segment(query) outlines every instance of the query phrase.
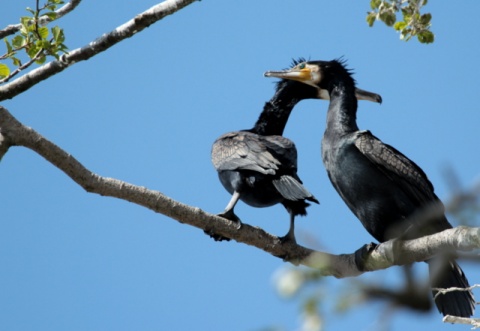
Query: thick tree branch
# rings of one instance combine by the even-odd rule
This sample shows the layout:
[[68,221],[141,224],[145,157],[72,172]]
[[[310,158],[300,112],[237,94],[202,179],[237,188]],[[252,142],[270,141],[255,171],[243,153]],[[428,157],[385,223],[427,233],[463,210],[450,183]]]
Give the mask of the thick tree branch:
[[[81,1],[82,0],[73,0],[63,5],[63,6],[55,11],[56,15],[55,21],[64,16],[76,8]],[[19,31],[21,27],[21,24],[12,24],[14,25],[9,25],[0,31],[0,40]],[[41,26],[48,23],[54,21],[47,16],[41,16],[39,22]]]
[[214,233],[257,248],[295,264],[301,264],[319,269],[320,273],[325,276],[333,276],[339,278],[356,276],[368,271],[384,269],[394,265],[403,265],[426,260],[439,252],[458,250],[469,251],[480,247],[480,228],[459,227],[415,240],[401,241],[391,241],[375,246],[366,246],[351,254],[336,255],[312,250],[293,243],[283,243],[276,237],[259,228],[244,224],[238,230],[236,224],[220,217],[205,212],[198,208],[189,206],[174,200],[159,192],[111,178],[102,177],[90,171],[73,157],[32,129],[21,124],[4,108],[0,106],[0,158],[8,151],[9,146],[22,146],[33,150],[62,171],[87,191],[104,196],[114,197],[140,205],[178,221],[201,229],[208,233]]
[[55,60],[48,63],[11,82],[0,87],[0,101],[13,98],[15,96],[27,90],[38,83],[62,71],[77,62],[84,61],[106,50],[121,41],[132,36],[167,16],[172,14],[192,3],[197,0],[167,0],[154,6],[113,30],[85,46],[71,51],[67,54],[62,55],[59,60]]

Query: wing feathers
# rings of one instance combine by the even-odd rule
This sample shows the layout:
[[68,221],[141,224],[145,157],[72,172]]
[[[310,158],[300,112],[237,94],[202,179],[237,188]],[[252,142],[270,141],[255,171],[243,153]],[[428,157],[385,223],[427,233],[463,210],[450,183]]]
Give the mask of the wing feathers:
[[216,140],[212,148],[212,162],[217,170],[252,170],[264,174],[275,175],[280,168],[296,170],[296,159],[297,155],[295,146],[290,140],[281,136],[261,136],[245,131],[226,133]]
[[383,143],[368,131],[360,131],[355,140],[355,144],[362,154],[372,162],[387,176],[398,185],[407,193],[414,196],[418,201],[429,202],[438,200],[434,193],[433,186],[422,169],[400,152],[391,146]]

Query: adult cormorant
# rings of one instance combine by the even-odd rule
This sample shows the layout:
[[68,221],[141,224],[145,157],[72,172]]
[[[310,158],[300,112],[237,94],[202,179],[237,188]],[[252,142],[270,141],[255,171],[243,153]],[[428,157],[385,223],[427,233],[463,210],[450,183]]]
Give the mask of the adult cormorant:
[[[328,98],[328,93],[316,87],[309,87],[305,88],[304,84],[289,80],[283,80],[277,83],[275,94],[271,100],[265,104],[264,108],[257,121],[252,129],[227,133],[221,136],[214,142],[211,155],[213,164],[218,173],[221,182],[232,197],[221,216],[240,223],[240,219],[234,214],[234,208],[239,199],[252,207],[266,207],[281,203],[287,210],[290,215],[290,227],[288,233],[282,239],[295,241],[294,230],[294,219],[296,215],[306,215],[307,200],[312,202],[319,203],[317,199],[305,188],[297,174],[297,151],[293,142],[282,135],[290,114],[294,106],[303,99],[316,98],[324,99]],[[359,99],[381,102],[381,97],[377,94],[357,89],[357,95]]]
[[[360,131],[356,123],[357,101],[355,97],[355,82],[342,60],[332,61],[311,61],[300,63],[291,69],[286,71],[266,72],[266,76],[299,81],[305,83],[306,88],[316,87],[327,90],[330,96],[330,102],[327,115],[327,123],[322,142],[322,158],[329,177],[333,185],[346,204],[359,219],[368,232],[379,241],[383,242],[394,238],[411,239],[438,232],[452,227],[444,215],[443,205],[434,192],[434,188],[424,172],[412,161],[393,147],[383,143],[368,131]],[[468,281],[459,265],[452,259],[446,262],[439,258],[428,259],[432,288],[470,287]],[[473,314],[475,302],[471,291],[454,291],[437,297],[435,302],[440,312],[446,315],[469,317]]]

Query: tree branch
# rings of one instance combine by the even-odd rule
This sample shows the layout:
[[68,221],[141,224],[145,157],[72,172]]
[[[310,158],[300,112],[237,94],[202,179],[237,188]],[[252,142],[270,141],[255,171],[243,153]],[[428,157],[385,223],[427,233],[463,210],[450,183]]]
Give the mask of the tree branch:
[[172,14],[192,3],[197,0],[167,0],[152,7],[120,26],[85,46],[71,51],[67,54],[63,54],[59,60],[55,60],[35,69],[11,82],[0,87],[0,101],[10,99],[23,92],[40,82],[62,71],[77,62],[84,61],[106,50],[121,41],[132,36],[167,16]]
[[457,287],[453,287],[444,289],[438,288],[432,288],[432,290],[437,291],[437,292],[434,297],[435,300],[438,296],[443,295],[447,293],[458,291],[470,291],[476,288],[480,288],[480,284],[476,284],[466,288]]
[[471,325],[474,327],[471,329],[476,329],[480,328],[480,319],[470,318],[460,317],[448,315],[443,318],[443,322],[445,323],[460,324],[464,324]]
[[24,70],[34,63],[34,62],[38,60],[41,55],[43,54],[44,50],[43,48],[39,50],[36,55],[32,57],[29,61],[20,66],[6,77],[5,78],[0,80],[0,84],[8,81],[19,73],[23,70]]
[[456,250],[469,251],[480,247],[480,228],[459,227],[414,240],[402,241],[398,240],[386,242],[376,246],[366,245],[354,253],[336,255],[312,250],[294,243],[282,243],[280,239],[257,227],[253,227],[244,223],[239,230],[236,223],[206,212],[198,208],[189,206],[174,200],[157,191],[152,190],[115,179],[99,176],[86,168],[72,156],[30,128],[25,126],[18,121],[4,108],[0,106],[0,158],[7,152],[10,146],[22,146],[33,150],[63,172],[88,192],[113,197],[134,203],[178,221],[198,228],[210,234],[216,234],[255,247],[292,263],[317,268],[322,276],[333,276],[339,278],[357,276],[367,271],[384,269],[394,265],[403,265],[426,260],[439,252]]
[[[42,25],[46,24],[55,20],[57,20],[64,16],[75,9],[79,4],[82,0],[72,0],[64,5],[60,8],[55,11],[57,17],[53,20],[48,17],[49,16],[44,16],[40,17],[39,24]],[[19,31],[21,27],[21,24],[12,24],[14,25],[9,25],[0,31],[0,40]]]

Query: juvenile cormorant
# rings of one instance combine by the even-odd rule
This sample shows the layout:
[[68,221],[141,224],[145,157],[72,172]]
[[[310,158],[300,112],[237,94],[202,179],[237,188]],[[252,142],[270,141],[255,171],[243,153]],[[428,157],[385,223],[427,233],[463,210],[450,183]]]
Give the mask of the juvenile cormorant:
[[[411,239],[435,233],[452,227],[444,215],[444,206],[434,192],[434,188],[424,172],[412,161],[393,147],[383,143],[368,131],[360,131],[356,123],[357,101],[355,97],[355,82],[345,64],[339,60],[331,61],[311,61],[300,63],[291,69],[286,71],[266,72],[266,76],[299,81],[305,83],[306,88],[316,87],[327,90],[330,96],[326,128],[322,141],[322,159],[332,184],[344,201],[361,222],[368,232],[381,243],[394,238]],[[441,258],[428,259],[432,288],[470,287],[468,281],[462,270],[454,259],[441,263],[441,273],[437,272]],[[473,314],[475,302],[471,291],[454,291],[437,297],[435,301],[438,309],[443,315],[450,315],[468,317]]]
[[[294,219],[296,215],[306,215],[307,200],[312,202],[319,203],[317,199],[305,188],[297,174],[297,151],[293,142],[282,135],[292,109],[300,100],[312,98],[328,98],[327,91],[312,87],[305,88],[304,84],[289,80],[282,80],[277,84],[275,94],[271,100],[265,104],[264,108],[257,121],[252,129],[227,133],[219,137],[213,144],[211,158],[214,166],[218,173],[220,181],[232,197],[221,216],[240,223],[240,219],[234,214],[234,208],[239,199],[252,207],[267,207],[280,203],[286,208],[290,215],[290,227],[288,232],[282,239],[295,241],[294,230]],[[381,97],[377,94],[358,89],[357,94],[358,98],[375,102],[381,102]]]

